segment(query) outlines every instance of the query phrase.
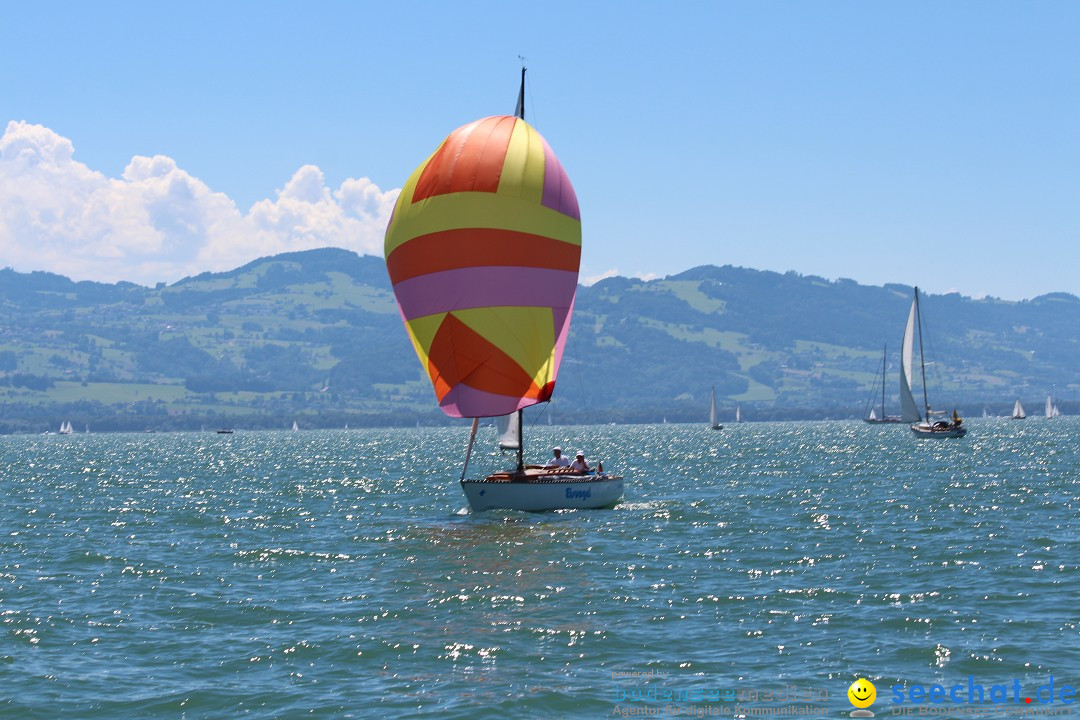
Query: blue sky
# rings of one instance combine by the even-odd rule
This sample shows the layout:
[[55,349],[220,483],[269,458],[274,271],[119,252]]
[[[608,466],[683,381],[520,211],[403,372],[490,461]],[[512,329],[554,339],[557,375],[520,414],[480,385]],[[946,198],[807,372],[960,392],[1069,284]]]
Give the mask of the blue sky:
[[513,112],[521,54],[529,64],[527,118],[547,137],[575,185],[583,213],[583,275],[667,276],[700,264],[732,265],[883,283],[918,284],[929,291],[1019,299],[1059,290],[1079,294],[1080,188],[1080,4],[1065,2],[706,2],[384,3],[338,2],[30,3],[0,0],[6,30],[0,64],[0,264],[93,279],[171,282],[198,271],[227,269],[260,255],[329,244],[381,253],[381,232],[398,186],[452,129],[480,116]]

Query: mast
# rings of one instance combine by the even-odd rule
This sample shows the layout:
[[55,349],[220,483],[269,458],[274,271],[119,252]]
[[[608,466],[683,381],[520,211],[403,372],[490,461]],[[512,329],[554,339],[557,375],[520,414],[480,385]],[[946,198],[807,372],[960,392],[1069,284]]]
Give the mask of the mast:
[[885,406],[885,383],[886,363],[887,343],[883,348],[882,375],[882,401],[881,405],[882,411],[882,420],[886,419]]
[[920,353],[920,360],[926,418],[927,425],[930,425],[930,413],[931,409],[928,400],[926,381],[924,348],[921,325],[921,308],[919,302],[918,288],[916,286],[914,290],[915,303],[919,337]]
[[520,119],[525,120],[525,109],[524,105],[525,93],[525,80],[526,68],[524,64],[524,59],[522,56],[521,81],[519,94],[515,111],[515,116]]
[[[516,474],[520,475],[524,475],[525,471],[523,455],[524,442],[523,433],[523,412],[520,408],[516,413],[516,417],[518,429],[517,467]],[[520,87],[515,112],[515,116],[524,121],[525,117],[525,78],[526,70],[524,57],[519,56],[522,62]]]
[[523,412],[520,408],[516,413],[517,416],[518,432],[519,439],[517,451],[517,465],[516,474],[523,475],[525,470],[523,459],[523,450],[524,442],[522,433],[523,425]]

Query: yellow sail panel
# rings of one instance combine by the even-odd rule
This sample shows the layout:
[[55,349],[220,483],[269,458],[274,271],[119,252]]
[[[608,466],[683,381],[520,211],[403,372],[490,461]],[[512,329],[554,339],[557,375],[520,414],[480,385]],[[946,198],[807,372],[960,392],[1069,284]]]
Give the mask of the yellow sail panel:
[[[517,123],[508,146],[500,180],[498,193],[502,195],[515,196],[527,201],[532,207],[542,208],[544,149],[540,134],[524,123]],[[567,217],[559,213],[555,213],[559,217]]]
[[413,319],[405,323],[408,333],[421,364],[426,368],[428,364],[428,354],[434,337],[447,313],[440,313]]
[[467,193],[439,196],[420,201],[406,211],[402,211],[403,200],[406,196],[403,190],[394,213],[384,250],[388,258],[399,247],[414,238],[454,229],[495,228],[547,237],[578,246],[581,244],[581,225],[579,220],[513,195],[507,196],[491,193]]
[[526,307],[489,307],[477,309],[455,311],[454,315],[470,328],[489,341],[512,359],[541,386],[552,379],[541,375],[542,368],[549,367],[555,344],[553,316],[550,308]]

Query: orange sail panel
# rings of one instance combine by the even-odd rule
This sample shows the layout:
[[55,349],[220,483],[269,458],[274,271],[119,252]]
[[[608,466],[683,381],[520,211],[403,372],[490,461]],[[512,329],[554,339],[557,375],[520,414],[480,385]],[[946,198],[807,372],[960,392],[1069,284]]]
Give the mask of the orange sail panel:
[[479,120],[455,130],[409,178],[399,197],[384,239],[387,267],[405,325],[443,411],[453,417],[480,417],[504,415],[551,398],[567,337],[580,264],[581,230],[577,200],[566,173],[540,133],[517,117],[498,116]]

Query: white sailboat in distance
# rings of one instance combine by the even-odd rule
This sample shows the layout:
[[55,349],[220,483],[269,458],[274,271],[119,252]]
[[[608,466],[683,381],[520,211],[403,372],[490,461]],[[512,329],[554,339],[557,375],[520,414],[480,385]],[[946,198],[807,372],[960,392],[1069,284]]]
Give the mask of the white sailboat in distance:
[[495,425],[498,437],[497,444],[500,450],[516,450],[521,447],[520,434],[517,419],[517,412],[512,414],[500,416],[495,419]]
[[[875,408],[871,407],[868,415],[864,418],[864,422],[873,424],[884,423],[900,423],[905,421],[900,417],[887,415],[885,408],[885,381],[887,368],[886,363],[887,346],[884,346],[882,356],[882,365],[880,374],[881,380],[881,417],[877,415]],[[876,393],[876,382],[874,388],[871,393]],[[872,401],[868,401],[868,405]]]
[[718,422],[716,399],[714,385],[710,390],[710,418],[709,422],[712,430],[719,430],[723,429],[723,425]]
[[[957,412],[953,411],[951,419],[931,420],[933,415],[945,415],[945,411],[933,411],[929,402],[925,368],[925,347],[922,337],[921,314],[918,289],[915,286],[913,301],[905,331],[902,348],[901,389],[902,416],[906,419],[913,416],[917,418],[910,427],[918,438],[959,438],[967,435],[967,430]],[[925,416],[921,416],[915,406],[910,387],[914,340],[916,327],[918,331],[921,374],[924,403]]]

